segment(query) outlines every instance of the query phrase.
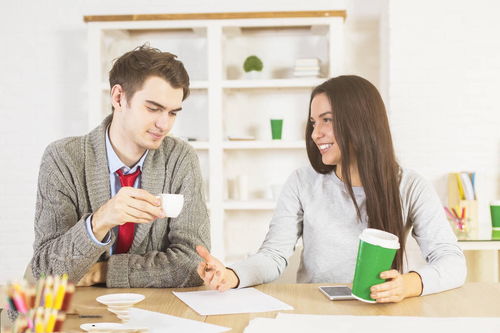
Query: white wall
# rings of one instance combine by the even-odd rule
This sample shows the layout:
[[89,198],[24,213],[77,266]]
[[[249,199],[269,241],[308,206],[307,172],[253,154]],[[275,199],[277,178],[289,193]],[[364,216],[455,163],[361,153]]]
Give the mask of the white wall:
[[32,253],[33,231],[33,221],[38,168],[44,148],[48,143],[60,137],[81,134],[86,124],[86,94],[84,90],[86,74],[86,33],[78,7],[69,2],[59,1],[1,1],[0,6],[1,19],[0,24],[0,140],[1,144],[0,165],[0,173],[2,177],[0,181],[0,284],[8,278],[20,277]]
[[388,104],[394,140],[401,164],[416,170],[432,181],[442,199],[446,198],[446,173],[451,172],[469,170],[477,172],[477,190],[480,204],[479,219],[484,231],[489,231],[490,221],[488,202],[500,196],[500,105],[498,101],[500,86],[500,22],[496,16],[500,11],[500,2],[491,0],[471,1],[461,0],[432,1],[388,0],[387,22],[382,25],[387,29],[388,49],[383,51],[389,57],[382,60],[388,65],[387,80]]

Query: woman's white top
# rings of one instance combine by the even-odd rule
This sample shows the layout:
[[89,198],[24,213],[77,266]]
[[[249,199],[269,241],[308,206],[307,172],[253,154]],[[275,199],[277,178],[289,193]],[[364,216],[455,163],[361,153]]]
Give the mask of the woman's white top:
[[[240,280],[239,288],[273,281],[283,272],[299,238],[303,238],[303,249],[300,266],[297,275],[297,283],[352,283],[358,248],[359,236],[364,229],[368,227],[367,220],[364,189],[360,187],[352,187],[361,212],[362,220],[358,219],[354,205],[343,183],[333,172],[329,174],[319,174],[309,166],[298,169],[289,177],[281,193],[265,240],[258,252],[245,260],[230,266],[237,274]],[[443,207],[433,186],[412,170],[403,169],[400,187],[405,230],[410,231],[420,247],[427,264],[412,270],[421,276],[423,284],[423,295],[458,287],[464,283],[466,275],[466,265],[464,256],[445,216]]]

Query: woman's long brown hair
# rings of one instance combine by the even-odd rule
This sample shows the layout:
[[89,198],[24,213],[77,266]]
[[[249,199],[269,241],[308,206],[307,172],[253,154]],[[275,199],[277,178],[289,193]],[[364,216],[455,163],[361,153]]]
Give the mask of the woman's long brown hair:
[[[401,198],[399,190],[400,178],[401,173],[395,155],[385,107],[378,90],[368,81],[358,76],[340,76],[328,80],[315,88],[311,95],[308,119],[311,115],[311,102],[316,95],[323,93],[328,97],[333,113],[333,127],[335,139],[341,153],[341,177],[354,204],[360,221],[361,217],[359,206],[355,198],[349,170],[353,164],[357,164],[359,174],[366,198],[366,210],[369,227],[393,233],[399,237],[400,247],[392,266],[401,272],[403,268],[403,256],[406,238],[402,215]],[[324,165],[318,148],[312,139],[313,126],[310,120],[308,120],[306,131],[306,142],[308,157],[313,168],[319,173],[326,174],[335,170],[335,165]]]

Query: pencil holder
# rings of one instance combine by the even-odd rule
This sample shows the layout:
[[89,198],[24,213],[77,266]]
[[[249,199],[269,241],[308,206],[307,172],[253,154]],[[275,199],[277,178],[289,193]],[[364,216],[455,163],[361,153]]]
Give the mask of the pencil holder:
[[448,176],[448,203],[447,212],[448,219],[458,239],[476,239],[478,236],[478,202],[476,198],[474,183],[475,173],[470,173],[463,172],[459,173],[450,173]]
[[460,200],[456,206],[449,206],[452,207],[456,207],[455,209],[459,216],[463,210],[465,212],[464,217],[462,220],[462,227],[456,220],[448,218],[449,221],[455,234],[459,240],[472,240],[478,238],[478,220],[477,216],[478,204],[476,200]]

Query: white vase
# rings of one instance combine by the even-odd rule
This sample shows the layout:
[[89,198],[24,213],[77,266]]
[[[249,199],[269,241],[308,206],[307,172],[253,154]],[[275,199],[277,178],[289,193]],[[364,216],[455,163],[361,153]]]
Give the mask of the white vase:
[[245,72],[244,74],[244,78],[250,80],[261,79],[262,77],[262,72],[255,71],[251,71],[249,72]]

